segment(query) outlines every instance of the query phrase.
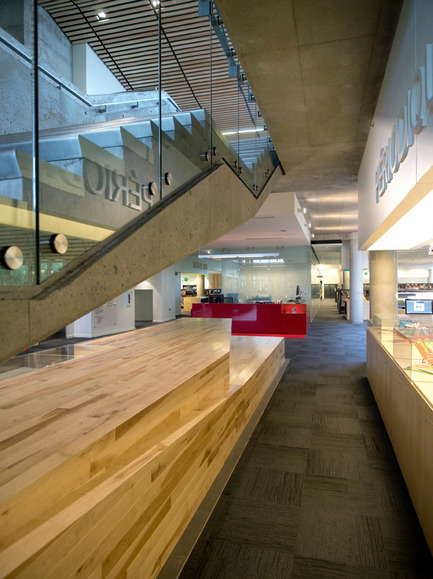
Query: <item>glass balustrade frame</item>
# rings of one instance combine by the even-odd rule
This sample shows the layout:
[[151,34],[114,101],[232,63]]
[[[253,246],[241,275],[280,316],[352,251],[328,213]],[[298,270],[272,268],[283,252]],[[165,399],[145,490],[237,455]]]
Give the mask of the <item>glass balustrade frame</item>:
[[[0,224],[2,235],[2,264],[0,268],[0,286],[37,285],[44,282],[91,248],[143,213],[150,210],[215,164],[225,161],[256,197],[260,194],[278,161],[256,102],[229,40],[214,3],[208,3],[208,24],[207,71],[203,78],[205,107],[194,110],[182,110],[164,87],[169,84],[172,67],[179,67],[186,91],[191,91],[191,99],[199,100],[191,83],[169,35],[169,12],[164,13],[164,0],[149,7],[154,16],[147,40],[154,48],[152,62],[147,64],[157,76],[153,91],[128,91],[111,94],[90,94],[76,86],[49,62],[55,48],[46,45],[47,26],[56,27],[39,2],[32,0],[32,10],[22,22],[24,34],[18,38],[0,28],[0,47],[11,66],[11,76],[16,75],[29,87],[23,119],[13,130],[0,135],[0,189],[0,203],[4,217]],[[219,68],[222,59],[226,59],[227,75],[231,78],[228,113],[221,112]],[[53,111],[46,111],[47,97],[53,97]],[[226,125],[222,130],[213,119],[215,113]],[[67,40],[62,31],[63,44],[58,49],[69,49]],[[10,84],[10,95],[18,89]],[[77,122],[71,122],[75,110]],[[198,2],[201,11],[206,3]],[[93,26],[83,12],[88,25]]]

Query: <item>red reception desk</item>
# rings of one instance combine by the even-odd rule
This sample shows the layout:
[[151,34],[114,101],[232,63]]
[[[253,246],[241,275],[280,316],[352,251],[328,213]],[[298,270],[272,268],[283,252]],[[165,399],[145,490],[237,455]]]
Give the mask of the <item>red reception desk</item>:
[[305,337],[310,323],[310,312],[309,303],[305,304],[239,304],[193,303],[190,317],[201,318],[232,318],[232,335],[268,335],[286,337]]

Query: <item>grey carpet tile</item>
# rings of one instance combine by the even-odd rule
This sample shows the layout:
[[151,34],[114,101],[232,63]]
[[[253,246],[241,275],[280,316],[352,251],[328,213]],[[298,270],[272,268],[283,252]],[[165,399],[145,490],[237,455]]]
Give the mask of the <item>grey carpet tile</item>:
[[329,448],[327,449],[317,449],[310,451],[305,472],[307,475],[340,478],[355,480],[372,480],[369,464],[363,449],[358,448],[340,449]]
[[380,502],[373,485],[368,481],[358,481],[326,477],[311,477],[305,476],[302,497],[302,509],[318,509],[342,513],[364,515],[375,517],[380,511]]
[[386,576],[383,569],[375,569],[332,562],[315,559],[310,559],[296,556],[294,559],[293,570],[291,577],[293,579],[384,579]]
[[320,507],[313,508],[305,507],[301,511],[296,549],[296,554],[302,557],[322,560],[355,566],[380,569],[385,569],[387,564],[384,546],[379,521],[377,517]]
[[330,433],[336,433],[346,435],[361,435],[361,428],[358,419],[349,417],[341,416],[333,412],[314,411],[312,419],[312,426],[314,433],[315,431]]
[[260,443],[269,446],[277,447],[296,448],[307,449],[312,447],[312,433],[311,429],[306,428],[290,427],[283,425],[268,423],[259,424]]
[[[281,447],[265,444],[260,439],[253,447],[253,452],[240,463],[242,470],[253,467],[274,470],[280,470],[284,472],[305,473],[309,456],[309,450],[305,448],[293,446],[294,447]],[[300,429],[294,429],[295,433]]]
[[332,433],[324,431],[318,431],[316,430],[312,432],[311,439],[311,448],[328,449],[348,449],[355,448],[360,449],[365,449],[365,438],[361,435],[356,435],[337,433]]
[[341,320],[333,300],[324,300],[305,340],[285,339],[286,354],[291,361],[243,454],[182,574],[181,579],[262,579],[341,579],[346,578],[379,579],[433,579],[433,562],[411,503],[392,448],[365,375],[365,324],[351,324]]
[[308,428],[312,426],[313,414],[313,406],[305,406],[302,410],[300,409],[294,412],[288,412],[286,413],[270,408],[263,417],[264,424],[269,424],[280,425],[288,427],[297,428],[295,427],[303,428],[307,427]]
[[[418,521],[406,522],[404,531],[401,525],[395,523],[395,519],[380,516],[379,519],[387,557],[389,568],[398,571],[404,571],[409,578],[412,572],[416,576],[432,577],[431,558],[430,553]],[[414,553],[418,553],[415,559]]]
[[291,576],[293,567],[294,555],[290,553],[269,549],[265,549],[243,544],[216,539],[210,539],[200,565],[195,569],[186,567],[182,576],[186,579],[199,579],[203,577],[211,577],[215,579],[286,579]]
[[285,472],[279,469],[275,470],[267,468],[249,467],[243,471],[243,475],[236,486],[231,497],[241,498],[250,503],[255,503],[260,500],[263,503],[274,503],[296,507],[300,507],[304,478],[303,473],[289,472]]
[[243,498],[232,500],[227,512],[212,529],[211,536],[217,538],[273,550],[281,550],[294,553],[296,544],[300,512],[299,508],[266,501],[250,500]]

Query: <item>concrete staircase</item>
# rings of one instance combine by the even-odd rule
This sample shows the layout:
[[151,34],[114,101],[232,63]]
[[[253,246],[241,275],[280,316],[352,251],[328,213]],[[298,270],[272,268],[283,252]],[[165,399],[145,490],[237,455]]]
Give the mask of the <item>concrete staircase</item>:
[[[0,287],[1,342],[0,361],[5,360],[53,333],[149,277],[190,254],[254,216],[281,173],[280,167],[271,175],[272,162],[266,152],[244,163],[230,143],[214,125],[205,110],[178,113],[162,119],[162,138],[160,144],[158,120],[133,118],[42,132],[40,142],[40,216],[41,242],[47,244],[52,233],[65,233],[70,245],[63,264],[73,263],[38,286]],[[1,246],[18,245],[25,254],[32,255],[34,240],[32,228],[24,225],[32,223],[32,168],[31,145],[28,135],[9,135],[0,141],[0,207],[6,207],[20,227],[2,221],[0,230],[7,238],[0,239]],[[162,150],[162,182],[158,187],[159,154]],[[42,249],[42,259],[49,261],[55,259]]]

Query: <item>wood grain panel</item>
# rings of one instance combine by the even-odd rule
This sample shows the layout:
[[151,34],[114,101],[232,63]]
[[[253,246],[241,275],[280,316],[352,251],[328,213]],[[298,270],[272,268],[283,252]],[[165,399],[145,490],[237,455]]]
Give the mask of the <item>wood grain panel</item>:
[[398,362],[398,358],[403,352],[391,342],[388,349],[381,343],[379,335],[375,334],[377,328],[367,329],[367,376],[393,447],[419,520],[431,552],[433,553],[433,503],[431,490],[433,483],[433,416],[432,397],[427,398],[425,389],[418,386],[403,370]]
[[[229,341],[230,320],[182,320],[94,342],[108,347],[99,353],[35,372],[26,378],[18,377],[3,382],[0,391],[0,405],[5,431],[0,436],[5,448],[0,459],[1,525],[0,577],[39,578],[82,577],[155,577],[183,532],[284,361],[283,340],[274,338],[234,337]],[[17,454],[14,462],[12,448]]]

